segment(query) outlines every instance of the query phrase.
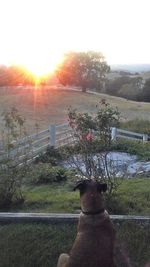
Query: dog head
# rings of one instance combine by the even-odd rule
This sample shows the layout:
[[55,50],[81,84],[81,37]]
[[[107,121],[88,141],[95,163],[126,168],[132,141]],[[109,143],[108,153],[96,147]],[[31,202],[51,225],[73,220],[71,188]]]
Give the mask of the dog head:
[[79,189],[80,192],[81,206],[82,211],[86,214],[95,214],[99,212],[100,211],[104,210],[104,203],[103,196],[103,192],[106,192],[107,188],[107,184],[98,182],[99,181],[85,179],[84,180],[78,181],[74,188],[74,190]]

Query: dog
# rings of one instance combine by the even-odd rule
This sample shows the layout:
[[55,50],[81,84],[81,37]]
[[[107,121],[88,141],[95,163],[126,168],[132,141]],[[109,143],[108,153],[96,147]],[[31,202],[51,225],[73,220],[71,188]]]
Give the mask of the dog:
[[115,231],[109,217],[108,213],[105,209],[103,197],[103,193],[107,191],[107,184],[101,183],[95,180],[89,179],[91,180],[86,179],[78,182],[74,188],[74,190],[79,189],[80,193],[81,207],[81,211],[77,231],[77,236],[74,243],[69,255],[67,254],[61,254],[58,260],[57,267],[116,267],[113,254],[115,239]]

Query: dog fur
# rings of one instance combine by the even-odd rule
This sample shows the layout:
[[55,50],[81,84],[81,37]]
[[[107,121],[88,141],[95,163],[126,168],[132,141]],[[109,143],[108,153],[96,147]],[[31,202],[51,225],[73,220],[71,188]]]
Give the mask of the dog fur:
[[101,184],[94,180],[82,180],[76,184],[75,189],[79,189],[80,193],[81,205],[81,211],[77,231],[77,235],[74,243],[69,255],[67,254],[61,254],[58,260],[57,267],[115,267],[113,256],[115,237],[115,232],[113,226],[111,222],[108,214],[104,207],[103,192],[105,192],[107,188],[107,184]]

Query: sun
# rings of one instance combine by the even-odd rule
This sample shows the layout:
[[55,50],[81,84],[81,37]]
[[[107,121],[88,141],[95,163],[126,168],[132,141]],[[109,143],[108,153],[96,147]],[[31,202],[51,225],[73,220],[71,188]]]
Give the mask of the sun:
[[42,58],[38,57],[37,59],[29,60],[29,62],[24,63],[29,70],[36,76],[39,77],[47,74],[52,73],[54,72],[58,64],[62,61],[62,57],[55,55],[54,55],[47,58]]
[[17,63],[23,66],[37,78],[37,79],[41,77],[52,73],[56,70],[57,66],[57,65],[61,63],[63,59],[63,54],[61,53],[56,52],[54,53],[45,54],[41,51],[38,53],[33,53],[35,52],[25,54],[24,56],[19,57],[16,63]]

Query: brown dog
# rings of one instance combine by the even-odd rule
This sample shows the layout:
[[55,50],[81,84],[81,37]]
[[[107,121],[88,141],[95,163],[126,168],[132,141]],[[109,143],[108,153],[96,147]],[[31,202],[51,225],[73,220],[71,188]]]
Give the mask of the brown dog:
[[113,254],[115,234],[113,226],[111,222],[108,214],[104,207],[103,194],[107,189],[107,184],[102,184],[94,180],[83,180],[78,182],[74,189],[74,190],[78,189],[80,190],[81,206],[82,211],[80,215],[78,226],[78,231],[76,239],[69,255],[65,254],[61,254],[58,261],[57,267],[115,267],[113,258]]

